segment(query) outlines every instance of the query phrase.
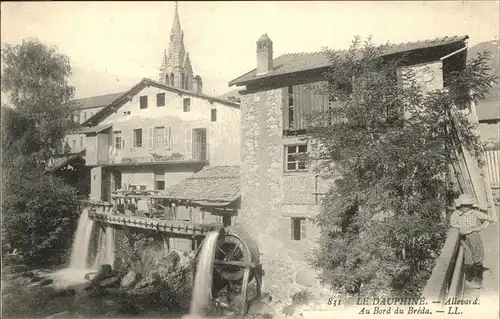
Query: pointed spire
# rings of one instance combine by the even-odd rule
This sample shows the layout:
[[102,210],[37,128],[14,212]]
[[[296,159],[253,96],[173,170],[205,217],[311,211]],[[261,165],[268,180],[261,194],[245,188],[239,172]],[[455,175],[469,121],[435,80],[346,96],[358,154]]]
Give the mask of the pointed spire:
[[175,5],[174,18],[172,26],[171,33],[175,35],[181,35],[182,31],[181,29],[179,16],[178,11],[178,4],[176,0]]

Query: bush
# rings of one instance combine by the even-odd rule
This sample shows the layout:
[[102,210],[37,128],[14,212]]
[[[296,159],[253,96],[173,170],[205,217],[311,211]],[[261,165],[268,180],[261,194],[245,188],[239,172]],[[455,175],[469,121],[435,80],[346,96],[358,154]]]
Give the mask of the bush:
[[72,240],[79,216],[79,208],[76,190],[51,176],[36,173],[28,174],[20,174],[15,178],[11,177],[6,184],[2,206],[4,223],[8,238],[13,248],[17,248],[21,250],[27,263],[41,266],[61,264],[67,260],[67,252],[71,248]]

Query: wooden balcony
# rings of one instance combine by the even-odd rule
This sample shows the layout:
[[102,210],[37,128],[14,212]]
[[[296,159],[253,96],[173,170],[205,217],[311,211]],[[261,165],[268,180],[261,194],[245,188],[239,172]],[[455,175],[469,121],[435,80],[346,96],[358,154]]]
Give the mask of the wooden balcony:
[[[194,142],[188,144],[183,142],[182,147],[178,147],[169,150],[163,149],[152,149],[148,147],[135,147],[120,149],[109,149],[109,156],[107,164],[140,164],[155,163],[172,162],[195,161],[209,161],[209,145],[206,143],[198,143]],[[184,150],[181,152],[177,150]]]

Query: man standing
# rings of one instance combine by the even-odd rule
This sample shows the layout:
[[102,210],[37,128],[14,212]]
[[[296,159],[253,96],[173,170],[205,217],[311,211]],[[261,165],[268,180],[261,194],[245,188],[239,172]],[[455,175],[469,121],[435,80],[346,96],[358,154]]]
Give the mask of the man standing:
[[458,209],[453,212],[450,218],[451,227],[458,228],[461,236],[461,242],[464,243],[464,249],[469,252],[472,260],[472,265],[468,272],[468,279],[470,288],[480,289],[482,284],[483,270],[484,248],[479,232],[483,228],[488,225],[483,224],[484,221],[492,222],[496,222],[495,218],[484,213],[473,207],[477,207],[477,203],[471,195],[462,193],[456,201],[456,205]]

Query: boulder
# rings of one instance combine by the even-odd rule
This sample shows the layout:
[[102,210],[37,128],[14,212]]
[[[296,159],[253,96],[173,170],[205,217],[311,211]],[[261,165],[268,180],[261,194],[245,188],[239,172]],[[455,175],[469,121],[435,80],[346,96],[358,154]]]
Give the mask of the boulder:
[[109,287],[115,286],[116,285],[117,287],[120,281],[120,276],[117,275],[103,280],[99,283],[100,286],[104,288]]
[[26,271],[22,273],[22,276],[27,278],[31,278],[35,277],[35,275],[33,271]]
[[253,301],[249,304],[247,314],[250,315],[273,316],[277,313],[276,312],[270,305],[259,300],[254,300],[256,301]]
[[125,288],[124,289],[132,287],[136,282],[138,278],[138,276],[135,272],[131,270],[123,277],[120,284],[121,288]]
[[76,293],[75,289],[64,289],[60,290],[57,290],[53,292],[53,296],[55,297],[59,297],[72,296],[76,294]]
[[299,270],[296,274],[295,277],[295,281],[296,283],[306,287],[312,287],[317,285],[316,278],[314,274],[310,271],[303,270]]
[[33,276],[35,277],[31,278],[31,282],[33,283],[38,282],[44,279],[43,277],[37,276]]
[[108,264],[102,264],[104,265],[100,265],[99,270],[98,268],[97,274],[93,277],[91,281],[94,283],[100,282],[102,280],[111,276],[112,274],[112,269],[110,265]]
[[7,271],[8,269],[7,273],[16,273],[27,272],[29,269],[29,267],[25,265],[19,264],[21,265],[14,265],[8,268]]
[[49,278],[45,278],[41,280],[39,284],[41,286],[45,286],[49,285],[53,283],[53,279]]
[[144,278],[137,282],[133,289],[135,290],[136,289],[140,289],[148,286],[148,284],[147,279]]
[[98,273],[96,272],[91,272],[84,275],[85,280],[92,280],[95,276]]

